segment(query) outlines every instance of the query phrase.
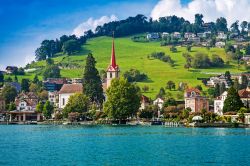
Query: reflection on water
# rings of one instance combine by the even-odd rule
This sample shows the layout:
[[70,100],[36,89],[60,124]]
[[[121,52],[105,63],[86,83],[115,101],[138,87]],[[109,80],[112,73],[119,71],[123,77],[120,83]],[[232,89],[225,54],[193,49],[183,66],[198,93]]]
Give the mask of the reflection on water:
[[250,149],[248,146],[250,139],[250,129],[244,129],[207,128],[166,128],[162,126],[92,126],[68,126],[30,125],[24,126],[20,125],[10,126],[0,126],[0,140],[1,158],[0,165],[34,165],[34,160],[36,165],[249,165]]

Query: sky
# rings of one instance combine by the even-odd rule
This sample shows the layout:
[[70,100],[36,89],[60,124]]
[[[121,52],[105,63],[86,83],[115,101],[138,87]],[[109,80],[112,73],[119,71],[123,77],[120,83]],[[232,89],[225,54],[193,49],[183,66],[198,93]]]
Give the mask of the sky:
[[55,39],[65,34],[68,35],[74,34],[78,36],[82,35],[84,31],[90,29],[94,30],[97,25],[101,25],[107,22],[111,21],[124,19],[130,16],[134,16],[138,14],[143,14],[154,19],[157,19],[162,16],[175,15],[183,17],[193,22],[195,13],[203,13],[205,21],[215,21],[215,19],[222,16],[227,18],[231,24],[235,19],[250,21],[250,15],[246,13],[250,10],[250,0],[118,0],[35,0],[1,0],[0,5],[0,69],[4,69],[8,65],[24,66],[35,58],[35,50],[44,39]]

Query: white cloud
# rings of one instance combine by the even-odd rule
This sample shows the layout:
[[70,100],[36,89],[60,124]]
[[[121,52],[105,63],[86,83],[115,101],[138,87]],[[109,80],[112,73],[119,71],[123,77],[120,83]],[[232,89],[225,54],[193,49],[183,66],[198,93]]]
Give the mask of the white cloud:
[[250,1],[248,0],[193,0],[187,4],[183,5],[180,0],[160,0],[156,5],[151,12],[151,16],[153,19],[157,19],[160,17],[174,15],[185,18],[186,19],[192,22],[194,21],[194,15],[197,13],[202,13],[204,17],[204,22],[214,21],[219,17],[225,17],[228,21],[228,25],[230,25],[237,20],[242,21],[250,21],[250,16],[247,11],[250,11]]
[[88,20],[80,24],[73,30],[73,34],[77,35],[75,36],[80,36],[84,35],[84,33],[85,31],[90,30],[95,31],[96,27],[104,24],[110,22],[118,20],[118,18],[114,15],[109,16],[111,17],[107,16],[103,16],[98,19],[93,19],[92,17],[88,19]]

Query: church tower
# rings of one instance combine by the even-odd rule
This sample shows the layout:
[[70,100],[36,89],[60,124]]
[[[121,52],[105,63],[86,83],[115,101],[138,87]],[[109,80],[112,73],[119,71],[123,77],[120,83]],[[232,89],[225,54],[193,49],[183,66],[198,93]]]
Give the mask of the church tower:
[[116,63],[115,51],[114,38],[113,36],[112,49],[111,56],[111,60],[110,64],[107,69],[107,87],[108,89],[111,84],[111,80],[115,78],[119,78],[119,71],[120,73],[119,67]]

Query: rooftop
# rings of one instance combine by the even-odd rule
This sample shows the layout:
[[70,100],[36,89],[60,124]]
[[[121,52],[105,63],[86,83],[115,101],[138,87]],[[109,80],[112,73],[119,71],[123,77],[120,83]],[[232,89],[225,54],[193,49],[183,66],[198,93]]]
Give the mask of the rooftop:
[[83,89],[83,85],[81,84],[64,84],[59,92],[59,94],[68,93],[82,93]]

